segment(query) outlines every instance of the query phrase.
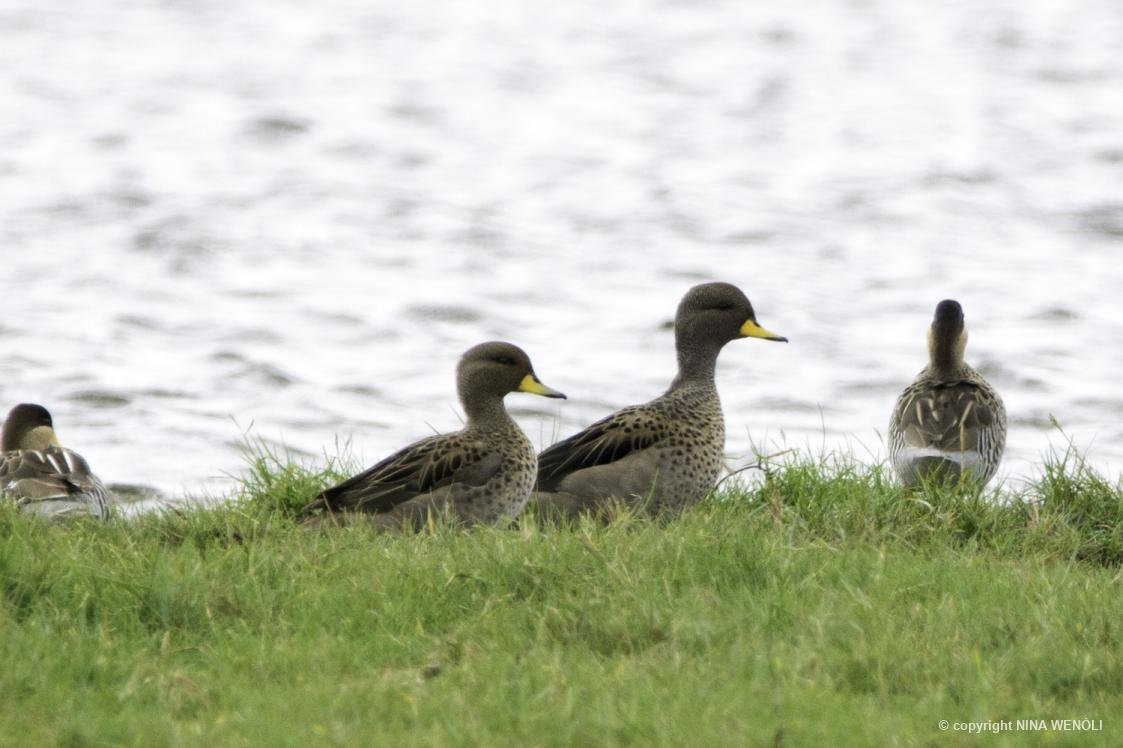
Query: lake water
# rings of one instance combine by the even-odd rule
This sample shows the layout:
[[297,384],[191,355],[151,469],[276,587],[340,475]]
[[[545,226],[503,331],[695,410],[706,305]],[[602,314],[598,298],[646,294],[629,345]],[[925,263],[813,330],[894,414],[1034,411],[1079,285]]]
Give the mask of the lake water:
[[864,460],[885,455],[882,437],[894,397],[925,363],[925,331],[938,300],[962,301],[971,331],[968,358],[1001,390],[1011,418],[1004,477],[1033,476],[1045,448],[1065,441],[1049,424],[1053,415],[1095,464],[1117,475],[1123,464],[1123,53],[1123,5],[1113,0],[1001,0],[985,4],[828,0],[793,5],[732,2],[296,2],[56,2],[0,0],[0,240],[5,308],[0,320],[0,410],[27,400],[50,406],[63,441],[83,452],[106,481],[149,485],[169,494],[215,492],[244,467],[236,443],[246,432],[315,460],[343,438],[366,463],[425,434],[459,427],[452,372],[460,352],[483,339],[510,339],[528,350],[542,379],[571,396],[564,404],[515,393],[507,402],[534,442],[544,445],[613,410],[662,393],[675,370],[669,321],[684,290],[701,280],[724,279],[746,290],[764,326],[791,337],[790,345],[738,340],[725,349],[719,367],[731,466],[746,464],[756,448],[851,449]]

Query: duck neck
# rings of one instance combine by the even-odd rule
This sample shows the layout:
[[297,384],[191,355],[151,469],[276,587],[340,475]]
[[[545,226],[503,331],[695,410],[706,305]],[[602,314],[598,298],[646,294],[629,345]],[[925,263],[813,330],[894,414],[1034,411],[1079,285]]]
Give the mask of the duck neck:
[[929,367],[932,372],[938,375],[952,375],[959,371],[962,367],[962,361],[952,356],[934,354],[931,358]]
[[500,425],[507,425],[513,422],[504,405],[503,397],[499,396],[477,397],[468,401],[462,401],[467,418],[467,428],[485,429]]
[[677,346],[678,372],[670,388],[672,390],[681,389],[689,387],[715,387],[715,380],[716,362],[722,346],[717,344],[695,340],[688,342],[679,339]]
[[953,337],[949,335],[942,335],[932,334],[929,341],[929,368],[935,375],[944,377],[953,376],[962,371],[965,367],[964,354],[965,341],[963,337]]

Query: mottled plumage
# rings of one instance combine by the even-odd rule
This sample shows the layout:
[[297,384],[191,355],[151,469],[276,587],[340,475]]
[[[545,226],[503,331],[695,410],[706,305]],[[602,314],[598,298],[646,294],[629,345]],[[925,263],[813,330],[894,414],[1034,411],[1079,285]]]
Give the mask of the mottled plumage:
[[760,328],[750,302],[737,287],[724,283],[708,283],[691,288],[679,305],[674,323],[679,370],[666,393],[648,403],[623,409],[543,451],[539,456],[538,481],[535,498],[539,513],[548,517],[571,516],[585,511],[602,512],[616,500],[653,514],[678,510],[701,500],[712,489],[722,466],[725,438],[723,417],[714,377],[718,355],[725,344],[739,337],[756,337],[779,342],[787,339]]
[[303,510],[311,521],[321,523],[337,513],[363,514],[385,528],[422,528],[430,515],[446,514],[466,524],[503,522],[516,516],[526,504],[535,480],[536,458],[532,445],[504,408],[504,395],[519,390],[549,397],[565,397],[540,383],[525,352],[510,343],[492,342],[476,346],[465,353],[458,364],[458,393],[468,419],[462,431],[429,437],[410,445],[350,479],[324,492]]
[[984,378],[964,361],[967,334],[962,309],[956,301],[945,300],[938,305],[928,336],[929,364],[902,393],[895,404],[889,424],[889,450],[891,463],[902,482],[912,485],[926,478],[958,480],[966,471],[981,486],[993,477],[1001,461],[1006,435],[1006,415],[1002,399]]
[[12,409],[5,420],[0,438],[0,494],[14,501],[22,511],[51,519],[64,519],[87,516],[106,520],[110,515],[110,495],[102,482],[94,475],[85,459],[75,452],[59,445],[49,412],[40,405],[21,404]]

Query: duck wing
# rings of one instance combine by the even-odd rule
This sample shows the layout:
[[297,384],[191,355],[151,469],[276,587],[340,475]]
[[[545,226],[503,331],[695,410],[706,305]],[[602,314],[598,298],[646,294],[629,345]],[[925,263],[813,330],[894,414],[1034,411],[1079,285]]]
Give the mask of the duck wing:
[[89,514],[105,520],[109,515],[109,494],[103,483],[92,472],[86,460],[74,451],[54,446],[41,450],[11,450],[0,455],[0,491],[12,497],[19,506],[34,510],[43,507],[51,507],[48,514]]
[[998,416],[987,391],[977,383],[966,380],[929,383],[922,387],[910,388],[903,393],[895,412],[899,431],[906,447],[914,448],[933,448],[947,452],[962,452],[977,451],[997,424]]
[[616,462],[627,456],[654,447],[667,437],[663,415],[647,406],[634,406],[617,412],[591,425],[582,431],[549,447],[538,455],[538,491],[547,492],[558,490],[559,483],[567,476],[584,469]]
[[371,467],[334,487],[326,490],[303,510],[303,515],[319,511],[350,511],[372,513],[389,512],[399,505],[416,497],[457,484],[471,487],[484,485],[499,471],[503,457],[481,440],[458,433],[430,437],[408,446]]

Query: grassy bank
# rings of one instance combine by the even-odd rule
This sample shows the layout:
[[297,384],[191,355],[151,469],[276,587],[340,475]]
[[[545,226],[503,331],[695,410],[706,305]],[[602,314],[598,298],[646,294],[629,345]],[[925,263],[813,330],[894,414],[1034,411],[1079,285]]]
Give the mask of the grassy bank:
[[450,530],[413,537],[378,535],[359,525],[312,532],[293,525],[292,512],[338,472],[309,470],[259,454],[234,507],[104,526],[45,527],[4,508],[0,515],[0,743],[37,745],[442,744],[785,744],[959,744],[966,734],[939,728],[939,722],[1069,718],[1103,719],[1101,733],[1013,732],[977,738],[988,744],[1118,743],[1122,736],[1123,644],[1123,490],[1068,458],[1047,464],[1040,481],[1003,501],[940,488],[912,494],[893,486],[882,470],[826,460],[774,466],[753,486],[724,486],[715,498],[670,524],[625,517],[607,526],[540,528],[530,519],[514,530]]

